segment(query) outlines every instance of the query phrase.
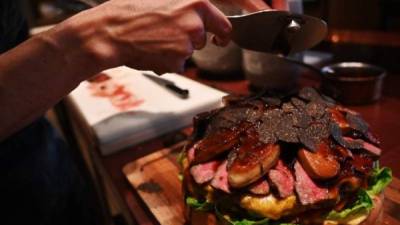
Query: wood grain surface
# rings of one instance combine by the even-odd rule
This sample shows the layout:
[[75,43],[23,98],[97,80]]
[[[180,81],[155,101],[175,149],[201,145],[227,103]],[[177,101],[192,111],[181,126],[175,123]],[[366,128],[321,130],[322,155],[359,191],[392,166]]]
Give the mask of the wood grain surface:
[[[123,167],[123,172],[131,185],[137,191],[143,202],[161,225],[181,225],[185,224],[184,207],[184,201],[181,189],[181,183],[178,177],[179,169],[176,160],[177,153],[181,150],[180,146],[175,148],[169,148],[160,150],[129,163]],[[382,225],[400,225],[400,180],[394,177],[393,181],[385,191],[384,212]],[[207,214],[196,214],[191,215],[192,221],[191,225],[212,225],[216,224],[215,219]]]

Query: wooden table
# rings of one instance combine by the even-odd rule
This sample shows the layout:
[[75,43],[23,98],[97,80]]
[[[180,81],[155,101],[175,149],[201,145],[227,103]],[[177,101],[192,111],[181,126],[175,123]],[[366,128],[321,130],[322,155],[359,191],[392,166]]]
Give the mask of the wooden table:
[[[148,225],[157,223],[148,210],[144,207],[141,200],[125,178],[121,170],[123,166],[132,161],[153,151],[161,149],[165,147],[164,141],[171,138],[172,133],[170,136],[161,138],[139,145],[109,156],[100,156],[96,150],[92,152],[94,158],[94,162],[102,180],[113,195],[114,200],[118,202],[121,210],[129,224],[134,224]],[[384,151],[381,158],[381,164],[392,168],[395,176],[400,178],[400,86],[400,75],[390,74],[386,80],[383,99],[375,104],[366,106],[350,107],[361,113],[371,126],[372,130],[379,136],[382,142],[382,147]],[[248,83],[244,80],[209,80],[199,77],[196,69],[189,69],[185,74],[186,76],[227,92],[240,94],[244,94],[248,93]],[[318,80],[310,76],[304,76],[301,80],[301,85],[310,85],[314,86],[318,85]],[[190,134],[190,128],[179,132],[179,134]]]

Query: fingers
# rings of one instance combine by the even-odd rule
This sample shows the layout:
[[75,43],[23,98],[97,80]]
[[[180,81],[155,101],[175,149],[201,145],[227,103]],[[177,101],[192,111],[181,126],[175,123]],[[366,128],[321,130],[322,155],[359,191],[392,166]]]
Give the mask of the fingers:
[[193,47],[195,50],[199,50],[205,47],[207,40],[206,33],[203,29],[203,32],[201,33],[195,34],[197,35],[191,38]]
[[262,0],[219,0],[219,2],[227,4],[232,4],[236,5],[245,10],[249,12],[254,12],[262,10],[271,9],[271,7]]
[[247,11],[252,12],[268,9],[271,9],[271,7],[262,0],[231,0],[229,1],[234,1],[238,6]]
[[193,48],[197,50],[201,49],[206,45],[207,39],[206,34],[205,27],[202,20],[196,12],[192,12],[194,13],[189,14],[184,20],[187,25],[185,26],[187,27],[189,36],[192,43]]
[[218,37],[219,41],[219,43],[223,45],[228,43],[230,39],[230,34],[232,29],[232,25],[231,24],[224,14],[213,5],[207,0],[202,0],[204,1],[199,1],[200,5],[199,9],[198,7],[198,12],[203,21],[205,29],[205,30],[214,34]]

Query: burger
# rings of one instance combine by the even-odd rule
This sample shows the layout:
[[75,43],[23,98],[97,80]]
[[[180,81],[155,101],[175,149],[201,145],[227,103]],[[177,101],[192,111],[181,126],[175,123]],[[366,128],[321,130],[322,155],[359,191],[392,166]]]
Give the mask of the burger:
[[381,152],[379,141],[371,131],[368,125],[358,113],[338,105],[332,99],[320,94],[315,88],[305,88],[289,95],[280,95],[265,93],[249,97],[224,97],[224,107],[200,114],[194,118],[194,129],[189,141],[179,158],[182,169],[182,183],[188,221],[195,212],[208,212],[216,217],[219,224],[245,225],[322,224],[375,224],[382,211],[382,191],[391,181],[392,177],[390,168],[381,168],[378,163]]

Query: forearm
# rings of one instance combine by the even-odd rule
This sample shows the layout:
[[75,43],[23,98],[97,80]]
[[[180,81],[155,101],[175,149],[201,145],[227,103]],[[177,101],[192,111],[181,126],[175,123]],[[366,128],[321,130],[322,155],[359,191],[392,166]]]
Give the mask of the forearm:
[[[32,38],[17,47],[7,52],[0,56],[0,103],[1,107],[0,114],[0,140],[2,140],[23,127],[27,125],[42,114],[78,85],[80,81],[97,72],[96,69],[85,66],[83,60],[87,60],[83,55],[77,56],[73,50],[67,50],[73,46],[61,46],[56,37],[63,34],[59,34],[57,29]],[[71,59],[77,57],[74,61]]]
[[231,25],[227,18],[207,0],[183,0],[147,1],[113,0],[91,9],[82,12],[70,18],[46,33],[32,38],[14,49],[0,56],[0,133],[0,141],[28,124],[67,94],[83,80],[105,69],[123,65],[143,70],[152,70],[160,74],[177,71],[183,68],[184,62],[191,54],[195,48],[201,48],[206,42],[206,31],[213,33],[224,42],[228,42]]

